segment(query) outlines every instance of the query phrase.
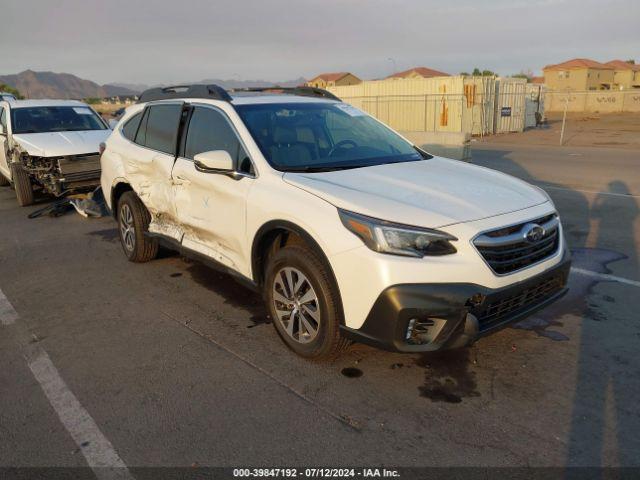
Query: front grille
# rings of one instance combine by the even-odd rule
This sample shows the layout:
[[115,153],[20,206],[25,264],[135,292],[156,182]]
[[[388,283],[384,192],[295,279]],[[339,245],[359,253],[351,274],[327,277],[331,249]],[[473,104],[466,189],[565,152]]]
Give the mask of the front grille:
[[72,183],[98,179],[100,178],[101,172],[100,155],[96,152],[87,154],[65,157],[59,160],[59,168],[62,176],[61,180],[67,184]]
[[82,181],[99,179],[101,175],[101,170],[94,170],[92,171],[88,171],[73,173],[67,173],[61,180],[65,183],[73,183]]
[[[495,273],[500,275],[509,274],[539,262],[552,255],[557,251],[559,244],[559,221],[556,214],[551,214],[534,220],[484,233],[474,239],[474,244],[485,260]],[[527,239],[526,234],[534,226],[544,228],[540,238],[532,239]]]
[[561,275],[556,275],[524,289],[511,295],[489,303],[482,313],[479,314],[479,322],[481,331],[499,323],[507,317],[512,317],[525,310],[543,301],[552,296],[563,288],[565,284],[565,276]]

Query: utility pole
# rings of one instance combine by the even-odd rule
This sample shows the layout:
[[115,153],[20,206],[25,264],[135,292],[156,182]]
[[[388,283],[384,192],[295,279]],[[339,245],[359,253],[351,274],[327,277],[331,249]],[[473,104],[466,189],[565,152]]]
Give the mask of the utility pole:
[[398,73],[397,72],[397,67],[396,62],[394,58],[389,57],[387,60],[392,62],[393,66],[393,70],[392,74]]
[[565,105],[564,109],[562,125],[560,137],[560,146],[564,145],[563,144],[563,141],[565,129],[566,118],[568,106],[569,98],[570,93],[567,93],[565,100]]

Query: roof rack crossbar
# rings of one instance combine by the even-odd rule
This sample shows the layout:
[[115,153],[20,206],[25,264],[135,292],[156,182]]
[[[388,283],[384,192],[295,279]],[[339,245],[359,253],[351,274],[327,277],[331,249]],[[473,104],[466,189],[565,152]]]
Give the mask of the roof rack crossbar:
[[319,97],[339,101],[341,101],[341,99],[329,91],[319,88],[307,86],[287,87],[272,86],[270,87],[252,87],[231,89],[230,92],[265,92],[282,93],[302,96]]
[[[179,85],[154,88],[146,90],[139,95],[138,103],[143,103],[158,100],[164,100],[178,98],[199,98],[220,100],[230,102],[232,99],[227,90],[215,84],[208,85],[200,84],[195,85]],[[264,92],[281,93],[302,96],[326,98],[331,100],[342,101],[335,94],[323,89],[309,86],[287,87],[272,86],[270,87],[254,87],[230,89],[229,92]]]
[[202,98],[220,100],[229,102],[233,99],[224,88],[214,84],[208,85],[199,84],[195,85],[180,85],[148,89],[141,93],[137,103],[143,103],[151,101],[178,98]]

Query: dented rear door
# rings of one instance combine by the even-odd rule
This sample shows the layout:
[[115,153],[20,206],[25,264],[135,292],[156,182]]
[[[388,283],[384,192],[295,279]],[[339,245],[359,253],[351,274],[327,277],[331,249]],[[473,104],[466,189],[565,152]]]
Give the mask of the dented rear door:
[[124,159],[125,167],[128,176],[134,188],[152,216],[148,231],[173,238],[178,242],[182,240],[182,229],[178,221],[174,198],[172,175],[176,154],[178,131],[183,108],[183,102],[167,102],[152,105],[146,108],[135,138],[137,148],[128,150],[128,154],[132,156],[129,160]]

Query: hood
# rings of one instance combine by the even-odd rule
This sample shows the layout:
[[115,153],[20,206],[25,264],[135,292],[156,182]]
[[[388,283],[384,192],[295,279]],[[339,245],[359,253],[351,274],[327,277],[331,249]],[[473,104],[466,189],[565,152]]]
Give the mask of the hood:
[[13,140],[19,144],[30,155],[44,157],[52,157],[84,154],[98,152],[100,143],[105,141],[109,137],[111,130],[108,129],[104,130],[78,131],[39,133],[29,133],[12,135]]
[[337,207],[384,220],[411,225],[435,228],[458,223],[467,222],[520,210],[547,202],[547,197],[541,190],[511,176],[492,170],[457,161],[435,157],[428,160],[318,173],[286,173],[283,178],[288,183],[324,199]]

